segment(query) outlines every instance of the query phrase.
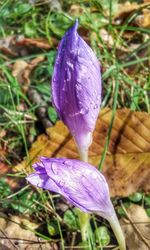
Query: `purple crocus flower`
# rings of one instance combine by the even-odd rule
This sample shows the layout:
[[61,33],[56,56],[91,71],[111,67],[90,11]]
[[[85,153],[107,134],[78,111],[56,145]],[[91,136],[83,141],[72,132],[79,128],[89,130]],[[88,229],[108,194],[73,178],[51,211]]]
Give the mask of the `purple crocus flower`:
[[109,196],[109,191],[107,183],[103,175],[95,168],[91,165],[87,163],[78,160],[74,160],[63,158],[51,158],[41,157],[40,159],[41,161],[33,165],[35,172],[29,175],[27,179],[30,183],[37,187],[49,190],[50,191],[56,192],[62,195],[71,203],[85,212],[90,213],[94,212],[100,215],[108,220],[115,234],[119,244],[121,250],[126,250],[124,237],[117,217]]
[[52,81],[52,93],[53,103],[60,117],[67,126],[72,134],[78,146],[80,151],[84,151],[88,149],[92,141],[92,133],[95,127],[96,121],[99,113],[99,109],[101,101],[101,83],[100,64],[92,50],[81,37],[77,33],[78,22],[76,19],[74,26],[69,29],[64,36],[61,41],[59,47],[58,52],[55,63],[53,76]]
[[40,160],[42,161],[33,165],[35,172],[29,175],[27,178],[28,181],[35,186],[41,188],[56,192],[64,196],[71,203],[85,212],[89,213],[93,212],[97,212],[106,218],[111,216],[114,210],[111,202],[109,196],[109,191],[107,183],[104,177],[96,168],[89,164],[78,160],[74,160],[63,158],[51,158],[41,157]]

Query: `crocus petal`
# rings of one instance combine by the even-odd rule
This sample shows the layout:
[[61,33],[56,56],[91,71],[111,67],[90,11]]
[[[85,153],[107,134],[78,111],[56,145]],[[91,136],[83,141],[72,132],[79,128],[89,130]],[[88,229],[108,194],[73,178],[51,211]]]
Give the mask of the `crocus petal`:
[[39,188],[47,189],[47,190],[55,192],[59,192],[60,194],[60,191],[58,187],[53,180],[50,179],[46,173],[47,172],[43,173],[41,172],[37,166],[36,170],[37,172],[30,174],[26,179],[33,185]]
[[101,101],[101,82],[100,65],[94,53],[91,49],[85,42],[77,33],[78,22],[76,21],[73,27],[68,30],[65,35],[62,39],[59,47],[58,52],[55,63],[53,76],[52,81],[52,96],[54,105],[60,117],[67,126],[74,137],[77,144],[80,149],[85,150],[90,146],[92,139],[92,133],[95,127],[95,124],[99,113],[99,109]]
[[[74,160],[62,158],[45,158],[41,158],[41,162],[36,164],[40,164],[39,168],[35,167],[35,173],[30,175],[26,178],[29,182],[36,186],[56,192],[60,193],[62,195],[71,203],[85,212],[91,213],[92,212],[97,212],[105,217],[110,216],[113,210],[111,202],[109,196],[109,191],[107,183],[103,175],[95,168],[91,165],[87,163],[78,160]],[[44,167],[45,173],[43,173],[43,169],[40,167],[41,163]],[[39,170],[39,169],[41,169],[41,174]]]

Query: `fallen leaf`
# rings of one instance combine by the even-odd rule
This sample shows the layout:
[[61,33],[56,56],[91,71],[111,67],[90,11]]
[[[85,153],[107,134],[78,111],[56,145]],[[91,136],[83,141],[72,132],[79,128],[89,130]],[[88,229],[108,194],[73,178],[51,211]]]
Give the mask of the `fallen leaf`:
[[[5,148],[0,145],[0,161],[3,160],[5,157],[7,152]],[[0,162],[0,163],[1,163],[2,162]]]
[[142,14],[136,17],[134,22],[136,22],[134,23],[138,25],[137,26],[145,28],[150,28],[150,10],[148,9],[143,9],[142,12]]
[[18,60],[14,63],[13,67],[12,74],[17,79],[18,83],[22,84],[24,81],[23,77],[23,73],[26,68],[28,64],[28,63],[23,60]]
[[44,250],[58,250],[57,245],[54,243],[49,243],[43,240],[36,236],[32,230],[37,229],[38,225],[32,222],[32,223],[28,220],[24,218],[17,216],[12,216],[6,220],[6,216],[0,214],[0,249],[3,250],[8,250],[6,249],[12,250],[16,249],[21,250],[35,250],[39,249]]
[[2,139],[5,135],[6,137],[6,130],[0,128],[0,139]]
[[12,189],[16,188],[18,186],[18,182],[16,181],[14,181],[16,180],[5,175],[7,174],[7,173],[11,173],[12,172],[10,166],[5,163],[1,162],[0,163],[0,178],[3,178],[5,176],[6,180],[6,181],[10,187]]
[[118,11],[114,17],[114,20],[117,20],[117,22],[119,25],[122,21],[123,20],[129,16],[132,12],[139,8],[140,5],[135,2],[131,3],[130,2],[126,2],[122,4],[117,5],[120,7],[118,7]]
[[126,242],[128,249],[135,250],[139,249],[142,250],[146,250],[150,249],[150,219],[146,213],[144,208],[140,206],[136,205],[132,205],[128,208],[127,213],[127,219],[124,218],[120,220],[122,227],[125,236]]
[[149,3],[147,2],[140,4],[139,4],[135,2],[131,3],[132,2],[127,2],[117,5],[119,6],[118,9],[119,10],[114,17],[114,21],[116,20],[118,25],[119,24],[120,24],[125,21],[125,19],[131,15],[134,11],[139,10],[143,8],[145,8],[149,6]]
[[46,49],[46,50],[57,46],[58,44],[58,40],[52,37],[50,42],[46,39],[41,39],[26,38],[22,35],[17,35],[19,36],[10,36],[0,39],[0,51],[11,56],[17,57],[18,56],[24,56],[28,54],[29,54],[29,48],[32,47],[32,53],[33,51],[33,47],[35,48]]
[[77,17],[82,14],[83,14],[84,10],[80,5],[73,4],[73,6],[72,4],[69,10],[69,14],[72,16]]
[[26,38],[22,36],[21,36],[19,37],[18,38],[16,44],[20,46],[33,46],[43,49],[49,49],[54,46],[57,46],[58,44],[58,40],[54,38],[51,38],[51,45],[47,39],[45,39],[39,38],[41,39]]
[[2,52],[11,56],[16,56],[14,57],[21,55],[25,55],[26,53],[26,52],[24,49],[23,51],[19,49],[16,45],[16,36],[9,36],[7,37],[6,37],[2,39],[0,39],[0,51],[2,51]]
[[26,84],[23,88],[25,92],[27,91],[29,86],[30,82],[29,76],[31,72],[37,65],[45,60],[45,57],[44,56],[40,56],[36,58],[31,61],[26,68],[23,73],[23,77],[25,81]]
[[10,170],[10,167],[6,164],[2,162],[0,162],[0,177],[1,177]]
[[17,81],[20,83],[24,92],[27,92],[28,89],[30,84],[30,80],[29,75],[30,77],[31,72],[37,65],[45,60],[45,57],[43,56],[39,56],[28,63],[23,60],[19,60],[14,63],[12,71],[12,74],[15,78],[16,76]]
[[[150,116],[144,112],[134,112],[128,109],[124,109],[120,110],[117,110],[112,130],[106,157],[103,167],[103,172],[109,184],[111,196],[127,196],[138,190],[150,191],[150,139]],[[79,158],[76,146],[66,126],[60,121],[58,121],[55,126],[47,129],[47,134],[41,134],[33,144],[29,152],[30,161],[25,160],[14,168],[19,171],[24,170],[30,173],[31,169],[31,163],[36,162],[39,156],[56,157]],[[97,121],[93,142],[89,151],[89,162],[96,166],[99,164],[106,140],[106,138],[112,115],[112,110],[108,109],[102,109],[100,115]]]

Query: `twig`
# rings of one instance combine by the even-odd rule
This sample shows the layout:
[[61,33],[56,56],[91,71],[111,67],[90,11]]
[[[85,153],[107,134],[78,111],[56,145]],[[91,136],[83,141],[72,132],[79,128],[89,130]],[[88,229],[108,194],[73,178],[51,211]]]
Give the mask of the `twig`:
[[0,229],[1,233],[6,237],[3,239],[6,239],[12,244],[15,249],[19,250],[16,246],[11,240],[5,233],[2,229]]
[[144,236],[135,224],[127,211],[122,202],[121,205],[121,206],[125,213],[127,218],[130,222],[130,223],[137,234],[145,244],[147,247],[148,245],[149,250],[150,249],[150,245],[147,241]]

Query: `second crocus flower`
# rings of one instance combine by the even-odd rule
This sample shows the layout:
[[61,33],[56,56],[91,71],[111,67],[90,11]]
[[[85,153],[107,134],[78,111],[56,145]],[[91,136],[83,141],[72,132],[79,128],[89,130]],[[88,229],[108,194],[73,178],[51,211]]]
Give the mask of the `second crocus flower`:
[[51,158],[41,157],[41,161],[33,165],[35,172],[29,175],[26,179],[33,185],[50,191],[57,192],[62,195],[71,203],[85,212],[90,213],[95,213],[102,216],[108,220],[115,234],[119,244],[121,250],[125,250],[126,248],[123,234],[118,220],[114,209],[110,199],[108,186],[104,176],[95,168],[90,164],[81,161],[62,158]]
[[101,101],[101,83],[100,64],[97,59],[93,51],[86,43],[77,33],[78,21],[76,21],[73,27],[70,28],[62,39],[59,46],[58,52],[55,63],[53,76],[52,81],[52,96],[54,105],[60,117],[69,129],[75,140],[79,149],[80,155],[82,155],[82,152],[87,151],[92,141],[92,134],[95,127],[96,121],[99,113],[99,109]]

